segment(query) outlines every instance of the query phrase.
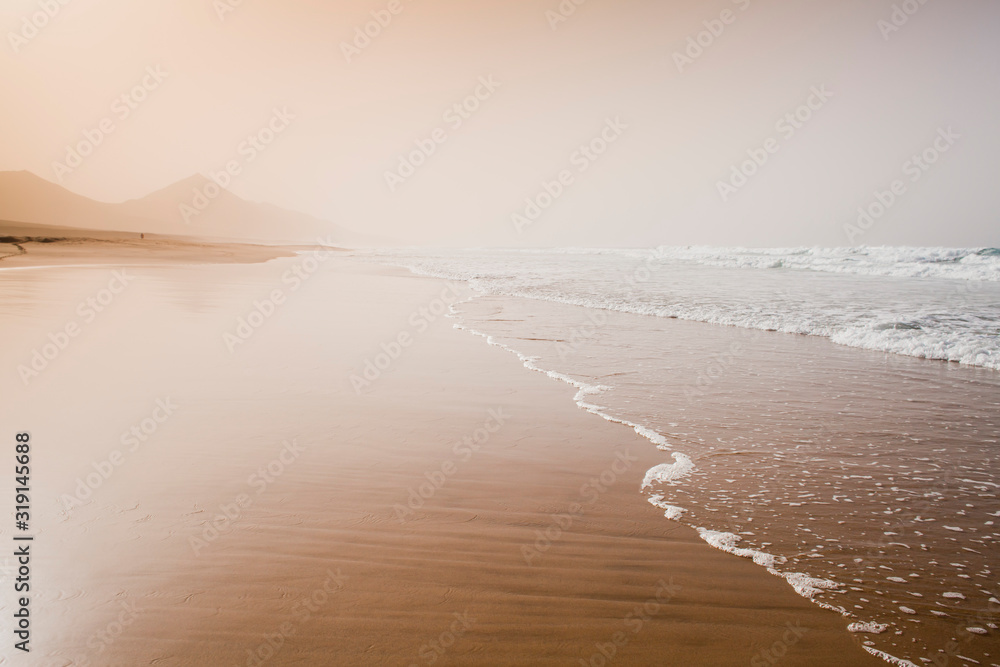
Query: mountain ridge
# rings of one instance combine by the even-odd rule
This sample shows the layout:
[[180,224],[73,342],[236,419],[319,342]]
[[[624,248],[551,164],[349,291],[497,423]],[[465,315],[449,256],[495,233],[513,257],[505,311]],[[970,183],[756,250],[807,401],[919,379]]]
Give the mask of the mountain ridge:
[[103,202],[80,195],[27,170],[0,172],[0,219],[18,222],[113,231],[188,236],[228,240],[301,243],[329,237],[332,244],[361,246],[390,244],[385,240],[352,231],[302,212],[286,209],[270,203],[248,201],[197,173],[137,198],[118,203]]

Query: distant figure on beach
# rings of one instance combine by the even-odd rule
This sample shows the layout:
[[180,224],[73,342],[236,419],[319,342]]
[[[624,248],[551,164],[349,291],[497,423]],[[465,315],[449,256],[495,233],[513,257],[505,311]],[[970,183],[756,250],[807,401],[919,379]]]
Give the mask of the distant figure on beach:
[[144,239],[144,233],[141,233],[140,235],[140,239]]

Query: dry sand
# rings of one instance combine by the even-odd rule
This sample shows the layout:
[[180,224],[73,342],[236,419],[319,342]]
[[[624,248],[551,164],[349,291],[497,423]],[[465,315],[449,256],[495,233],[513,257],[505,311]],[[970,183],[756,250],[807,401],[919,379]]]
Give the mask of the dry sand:
[[291,256],[295,253],[287,248],[240,243],[213,243],[193,238],[146,234],[144,239],[137,233],[94,230],[0,221],[0,268],[89,264],[147,264],[184,263],[197,264],[209,262],[218,263],[247,263],[260,262],[277,257]]
[[[844,620],[796,595],[785,582],[747,561],[710,548],[691,530],[668,521],[637,492],[645,471],[665,456],[630,430],[577,409],[570,388],[524,369],[515,358],[431,314],[446,285],[388,269],[360,266],[331,253],[321,263],[286,257],[260,265],[139,266],[135,251],[103,259],[106,266],[4,272],[3,267],[42,258],[30,245],[29,254],[0,261],[4,345],[0,354],[6,433],[30,429],[35,444],[33,650],[30,661],[3,645],[5,664],[69,665],[558,665],[878,665],[844,629]],[[38,376],[22,383],[16,369],[75,315],[77,303],[102,287],[123,260],[135,278]],[[410,342],[370,385],[357,394],[349,380],[404,332]],[[277,291],[283,297],[245,343],[223,338]],[[440,484],[419,507],[400,520],[399,507],[431,477]],[[476,452],[454,446],[487,426],[496,429]],[[205,250],[205,262],[239,255],[229,248]],[[125,434],[145,424],[142,442]],[[143,251],[146,261],[159,264],[161,254]]]

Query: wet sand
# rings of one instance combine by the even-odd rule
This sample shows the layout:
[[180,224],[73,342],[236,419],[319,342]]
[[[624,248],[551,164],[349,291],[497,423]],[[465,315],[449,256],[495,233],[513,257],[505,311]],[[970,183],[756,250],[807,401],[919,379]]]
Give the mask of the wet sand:
[[[584,399],[601,405],[605,413],[651,428],[691,463],[678,480],[651,484],[648,491],[683,524],[722,532],[707,536],[722,548],[737,548],[784,573],[804,573],[834,588],[814,591],[816,601],[844,610],[844,622],[882,630],[858,635],[869,646],[917,664],[994,664],[1000,649],[996,628],[1000,615],[995,567],[998,560],[996,452],[1000,431],[1000,377],[992,370],[845,347],[816,336],[791,335],[624,313],[598,311],[540,300],[482,296],[456,307],[463,325],[532,358],[533,367],[557,371],[587,385],[611,386]],[[566,341],[566,332],[592,322],[577,338],[572,348]]]
[[[665,456],[630,430],[577,409],[572,389],[524,369],[516,358],[458,330],[436,312],[457,294],[443,283],[344,260],[331,253],[321,259],[281,258],[264,264],[131,267],[134,280],[36,377],[22,383],[15,369],[74,315],[76,304],[107,282],[116,265],[0,272],[5,344],[0,352],[8,431],[30,430],[35,446],[36,549],[32,664],[130,665],[385,664],[878,665],[844,629],[844,620],[796,595],[786,583],[750,562],[708,547],[692,530],[668,521],[637,492],[645,471]],[[240,337],[241,319],[251,325],[247,339]]]

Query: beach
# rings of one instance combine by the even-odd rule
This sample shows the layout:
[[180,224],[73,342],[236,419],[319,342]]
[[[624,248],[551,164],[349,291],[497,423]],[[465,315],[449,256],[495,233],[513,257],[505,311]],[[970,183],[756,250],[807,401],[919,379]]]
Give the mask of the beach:
[[134,233],[0,221],[0,260],[3,268],[29,268],[86,264],[151,264],[252,263],[294,254],[295,247],[262,246],[258,244],[222,242],[192,237]]
[[992,186],[1000,144],[999,2],[794,3],[543,0],[536,2],[317,2],[22,0],[0,4],[9,50],[0,58],[7,98],[0,168],[0,441],[5,448],[0,667],[376,666],[677,667],[1000,667],[1000,189]]
[[794,590],[840,615],[868,650],[893,663],[989,663],[998,649],[995,637],[1000,601],[993,572],[998,555],[996,446],[1000,439],[1000,382],[995,371],[1000,352],[994,332],[1000,298],[996,249],[914,248],[716,248],[578,249],[539,250],[405,250],[359,253],[367,262],[406,267],[417,274],[467,282],[477,295],[454,306],[456,326],[511,354],[527,368],[575,388],[579,408],[630,428],[664,452],[666,461],[648,470],[640,492],[668,518],[695,529],[705,542],[785,578]]
[[[30,429],[35,448],[36,504],[34,640],[38,664],[594,664],[883,664],[863,650],[840,616],[797,595],[786,581],[750,561],[710,547],[690,528],[670,521],[639,492],[645,473],[670,458],[632,430],[581,410],[573,402],[576,389],[525,369],[516,357],[454,327],[444,305],[469,297],[465,287],[319,252],[254,264],[143,265],[130,261],[128,286],[89,323],[76,314],[77,305],[102,290],[120,267],[113,263],[0,272],[5,300],[4,393],[13,429]],[[23,381],[17,371],[49,337],[77,318],[81,330],[38,376]]]

